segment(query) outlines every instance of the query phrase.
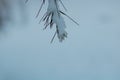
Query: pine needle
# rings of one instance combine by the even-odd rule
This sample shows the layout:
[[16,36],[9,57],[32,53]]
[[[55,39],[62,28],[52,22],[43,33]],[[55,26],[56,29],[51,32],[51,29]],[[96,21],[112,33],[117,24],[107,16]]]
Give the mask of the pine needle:
[[76,21],[66,14],[64,12],[60,11],[60,13],[61,13],[67,17],[71,20],[76,24],[79,25]]

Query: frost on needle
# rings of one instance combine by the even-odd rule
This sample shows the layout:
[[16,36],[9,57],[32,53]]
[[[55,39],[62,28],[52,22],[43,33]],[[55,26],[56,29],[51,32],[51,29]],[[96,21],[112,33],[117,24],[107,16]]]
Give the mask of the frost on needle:
[[[58,38],[61,43],[66,37],[67,39],[67,33],[65,29],[66,27],[65,22],[62,16],[63,15],[67,17],[78,25],[79,25],[79,24],[66,14],[60,10],[59,5],[59,3],[61,3],[64,9],[67,10],[64,5],[62,1],[60,0],[48,0],[48,7],[46,13],[45,13],[40,21],[40,22],[43,21],[45,22],[45,26],[44,29],[45,29],[49,26],[51,29],[55,23],[56,30],[54,35],[51,41],[51,43],[52,43],[56,35],[57,35]],[[47,0],[42,0],[42,3],[40,7],[37,15],[35,16],[38,17],[41,10],[46,1]],[[28,0],[25,1],[27,2]]]

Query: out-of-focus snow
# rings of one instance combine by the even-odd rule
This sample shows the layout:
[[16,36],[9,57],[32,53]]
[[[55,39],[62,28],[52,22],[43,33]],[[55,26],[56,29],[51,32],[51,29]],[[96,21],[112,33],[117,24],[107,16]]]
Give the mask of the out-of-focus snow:
[[[29,24],[23,29],[17,27],[10,30],[9,30],[8,34],[6,34],[7,37],[4,36],[0,41],[0,80],[120,80],[120,35],[120,1],[118,0],[69,0],[63,1],[66,6],[68,9],[68,14],[75,18],[74,19],[80,23],[79,27],[75,25],[70,20],[65,18],[66,23],[67,27],[67,32],[69,33],[68,38],[62,44],[60,43],[56,40],[51,44],[49,42],[51,38],[54,33],[55,29],[51,30],[47,29],[48,30],[44,31],[42,29],[44,25],[40,24],[38,24],[40,17],[39,19],[35,19],[36,14],[39,8],[40,0],[35,0],[37,1],[30,0],[26,5],[28,8],[29,6],[28,11],[30,19]],[[40,11],[44,13],[44,10]],[[39,14],[42,15],[43,13]]]

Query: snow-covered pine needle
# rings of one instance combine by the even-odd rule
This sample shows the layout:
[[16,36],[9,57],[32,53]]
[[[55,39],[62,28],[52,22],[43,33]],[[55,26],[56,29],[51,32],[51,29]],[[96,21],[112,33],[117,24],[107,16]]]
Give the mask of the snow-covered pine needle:
[[[59,8],[58,1],[60,0],[48,0],[49,4],[48,5],[47,14],[43,20],[45,20],[46,25],[47,24],[51,23],[49,24],[52,25],[55,24],[56,26],[56,30],[59,41],[62,42],[67,36],[67,32],[65,30],[66,26],[63,18],[59,10],[61,10]],[[47,21],[50,20],[50,22]],[[49,26],[51,27],[53,26]]]
[[[56,28],[55,26],[56,30],[52,39],[51,42],[52,43],[56,35],[57,35],[58,38],[61,43],[66,37],[67,39],[67,33],[65,29],[66,27],[65,22],[62,16],[63,15],[64,15],[70,19],[71,20],[78,25],[80,25],[78,23],[65,13],[61,11],[59,7],[59,3],[62,5],[66,12],[67,10],[62,1],[62,0],[47,0],[47,1],[48,1],[48,6],[47,11],[43,16],[39,22],[39,24],[42,20],[43,21],[45,22],[44,26],[45,25],[44,29],[45,29],[49,26],[51,29],[55,23]],[[41,4],[38,12],[36,16],[37,17],[38,17],[43,6],[45,4],[46,0],[44,0],[42,0],[42,4]],[[25,1],[28,2],[28,0]]]

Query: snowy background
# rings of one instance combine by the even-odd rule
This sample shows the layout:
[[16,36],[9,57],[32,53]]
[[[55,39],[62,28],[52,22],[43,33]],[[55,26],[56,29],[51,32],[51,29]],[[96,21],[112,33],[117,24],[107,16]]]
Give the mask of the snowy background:
[[[39,8],[40,2],[40,0],[31,0],[24,6],[28,9],[26,11],[27,15],[28,16],[24,19],[23,24],[19,23],[18,24],[19,18],[19,13],[17,9],[15,9],[15,21],[14,19],[15,24],[10,24],[11,28],[7,27],[7,32],[2,33],[0,41],[0,80],[120,80],[120,0],[65,0],[63,1],[68,10],[68,14],[76,20],[80,25],[81,26],[77,26],[68,19],[66,17],[65,19],[67,27],[68,37],[63,43],[59,43],[57,37],[51,45],[50,41],[54,33],[55,29],[50,30],[49,27],[47,30],[43,31],[43,23],[39,24],[38,23],[40,19],[40,15],[39,18],[35,19],[35,17]],[[43,9],[41,15],[46,11],[44,10]]]

